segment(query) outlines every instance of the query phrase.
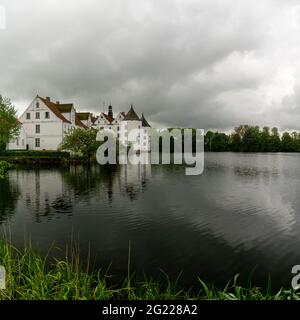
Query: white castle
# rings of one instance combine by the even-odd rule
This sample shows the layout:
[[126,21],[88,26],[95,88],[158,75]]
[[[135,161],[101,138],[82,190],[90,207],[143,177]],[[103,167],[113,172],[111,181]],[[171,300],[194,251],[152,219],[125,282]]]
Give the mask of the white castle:
[[[57,150],[62,142],[64,137],[72,130],[76,128],[103,130],[112,131],[123,145],[127,145],[132,142],[137,142],[136,146],[141,151],[150,151],[150,135],[151,127],[143,115],[139,118],[132,105],[128,113],[120,112],[116,115],[113,114],[113,110],[111,104],[108,108],[108,113],[101,112],[99,116],[95,116],[89,112],[77,112],[73,103],[61,103],[58,101],[54,102],[48,97],[45,98],[37,96],[26,109],[19,119],[21,126],[19,137],[8,144],[8,150]],[[139,132],[137,136],[132,137],[127,134],[136,128]]]

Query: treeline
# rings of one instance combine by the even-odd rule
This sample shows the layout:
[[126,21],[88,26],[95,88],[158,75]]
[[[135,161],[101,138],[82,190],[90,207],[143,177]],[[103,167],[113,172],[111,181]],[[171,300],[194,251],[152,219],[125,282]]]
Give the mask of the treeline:
[[261,128],[258,126],[242,125],[235,128],[233,133],[229,134],[209,131],[205,134],[205,151],[211,151],[220,152],[224,151],[241,152],[300,152],[300,133],[296,132],[291,133],[285,132],[281,135],[276,127],[272,128],[266,127]]

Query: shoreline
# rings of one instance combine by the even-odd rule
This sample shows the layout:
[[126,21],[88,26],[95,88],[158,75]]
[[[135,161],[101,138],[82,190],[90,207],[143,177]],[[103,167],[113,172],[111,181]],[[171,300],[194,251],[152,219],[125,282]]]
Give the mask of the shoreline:
[[[9,162],[13,164],[40,164],[51,165],[49,164],[58,165],[65,165],[80,164],[97,163],[96,159],[92,158],[89,160],[85,158],[77,157],[70,156],[70,154],[66,152],[52,151],[8,151],[10,152],[0,154],[0,161],[5,161]],[[232,153],[237,154],[271,154],[275,155],[280,154],[300,154],[300,152],[291,151],[287,152],[283,152],[279,151],[275,152],[257,152],[227,151],[206,151],[204,152],[210,154],[214,153],[219,154],[224,153],[228,154]]]

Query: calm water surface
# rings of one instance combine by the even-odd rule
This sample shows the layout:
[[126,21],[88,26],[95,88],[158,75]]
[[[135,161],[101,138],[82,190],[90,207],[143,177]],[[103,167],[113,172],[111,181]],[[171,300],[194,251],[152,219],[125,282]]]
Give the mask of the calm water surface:
[[[110,265],[110,273],[124,278],[127,272],[128,240],[132,242],[132,269],[139,277],[144,271],[151,276],[158,277],[163,269],[170,277],[175,277],[182,271],[181,281],[189,286],[194,284],[198,276],[207,281],[223,285],[238,272],[246,279],[255,268],[253,282],[264,284],[270,272],[275,286],[290,285],[291,269],[294,264],[300,264],[300,154],[256,154],[206,153],[204,174],[200,176],[185,176],[183,166],[118,166],[104,167],[96,166],[89,170],[81,166],[66,168],[32,168],[20,167],[9,172],[8,180],[0,182],[0,228],[10,234],[14,243],[21,247],[30,236],[32,244],[45,254],[53,244],[63,249],[72,237],[78,242],[84,259],[90,247],[93,265],[105,269]],[[53,249],[52,254],[59,256],[60,251]]]

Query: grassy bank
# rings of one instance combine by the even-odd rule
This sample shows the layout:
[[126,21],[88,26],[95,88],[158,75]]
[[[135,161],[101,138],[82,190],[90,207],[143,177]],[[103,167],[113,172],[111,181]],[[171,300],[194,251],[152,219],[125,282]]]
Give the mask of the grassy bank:
[[300,299],[300,294],[291,290],[286,290],[282,289],[276,293],[271,293],[270,287],[264,290],[256,287],[248,288],[243,288],[238,285],[238,276],[222,290],[213,287],[203,283],[201,280],[196,284],[197,290],[184,291],[177,287],[176,282],[166,281],[166,284],[159,284],[146,279],[142,282],[135,283],[130,277],[124,280],[123,284],[113,286],[108,284],[110,277],[99,272],[90,273],[82,269],[78,256],[75,252],[67,253],[65,260],[52,260],[42,257],[37,254],[29,247],[19,250],[7,242],[2,240],[0,242],[0,264],[6,267],[6,282],[7,288],[4,290],[0,290],[0,300],[21,299],[30,300],[53,299],[57,300],[76,299],[90,299],[94,300],[109,299],[164,299],[168,300],[179,299],[220,299],[224,300],[229,299],[257,300],[274,299]]

